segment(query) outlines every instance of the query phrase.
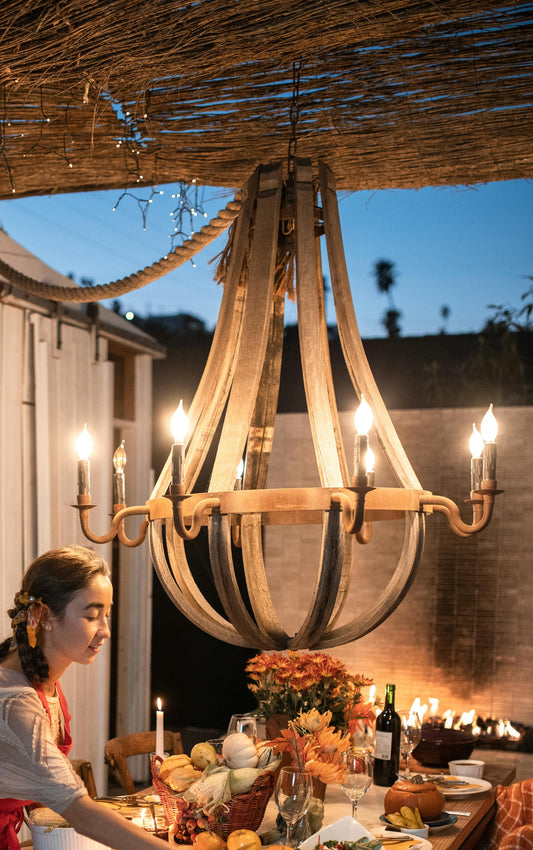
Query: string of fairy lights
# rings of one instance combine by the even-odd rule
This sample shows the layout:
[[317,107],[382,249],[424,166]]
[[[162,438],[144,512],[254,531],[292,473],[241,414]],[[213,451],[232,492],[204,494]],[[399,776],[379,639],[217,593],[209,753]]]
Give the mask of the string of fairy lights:
[[[100,91],[99,96],[109,104],[122,131],[114,140],[115,147],[122,152],[128,169],[138,185],[144,182],[141,163],[141,154],[149,139],[146,122],[149,116],[150,91],[145,92],[142,118],[138,118],[131,109],[127,108],[107,91]],[[204,187],[199,186],[194,177],[191,182],[179,181],[175,186],[170,198],[175,202],[169,214],[171,220],[171,231],[168,236],[171,250],[193,236],[200,228],[195,226],[198,217],[207,218],[207,213],[204,207]],[[42,85],[39,91],[39,109],[41,117],[37,138],[21,155],[25,157],[36,150],[62,157],[69,169],[75,168],[72,159],[74,137],[68,127],[69,110],[74,102],[67,102],[61,111],[61,118],[48,115],[45,106]],[[13,173],[6,150],[8,135],[22,140],[27,137],[21,125],[19,133],[14,133],[8,112],[9,100],[9,88],[18,85],[18,79],[3,81],[0,87],[0,155],[9,178],[12,194],[16,194],[16,187]],[[141,215],[143,230],[146,230],[151,206],[157,198],[165,195],[165,191],[156,186],[143,186],[148,194],[129,188],[122,191],[113,207],[113,212],[127,199],[134,201]],[[47,126],[56,125],[59,120],[64,121],[63,148],[62,152],[47,146],[45,135]],[[82,103],[88,105],[91,82],[87,80],[83,94]],[[190,263],[195,267],[195,263],[191,258]]]

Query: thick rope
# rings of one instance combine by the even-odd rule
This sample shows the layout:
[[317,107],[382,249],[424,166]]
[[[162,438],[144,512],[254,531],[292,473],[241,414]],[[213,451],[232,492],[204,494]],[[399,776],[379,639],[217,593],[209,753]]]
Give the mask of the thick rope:
[[204,247],[214,241],[235,219],[242,205],[242,198],[237,194],[212,220],[181,245],[176,247],[164,257],[141,270],[119,280],[105,284],[85,287],[73,286],[60,286],[42,282],[25,275],[0,259],[0,272],[11,284],[24,291],[53,301],[64,302],[91,302],[117,297],[134,290],[141,288],[178,267],[201,251]]

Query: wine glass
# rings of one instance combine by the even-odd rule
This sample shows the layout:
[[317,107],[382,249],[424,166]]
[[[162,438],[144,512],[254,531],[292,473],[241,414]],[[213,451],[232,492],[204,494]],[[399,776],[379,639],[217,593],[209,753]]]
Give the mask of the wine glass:
[[351,801],[352,809],[352,817],[356,820],[358,801],[364,795],[372,783],[373,767],[371,754],[368,750],[360,749],[349,749],[343,755],[343,759],[346,769],[342,781],[342,787],[344,792]]
[[414,749],[421,739],[422,731],[420,719],[417,713],[413,711],[409,711],[400,713],[401,721],[401,731],[400,744],[402,756],[405,760],[405,775],[408,779],[410,775],[409,757]]
[[311,774],[307,771],[294,767],[281,767],[275,789],[275,801],[280,814],[287,824],[287,845],[292,847],[297,845],[293,840],[294,827],[307,811],[310,805],[312,789]]
[[228,727],[227,734],[231,734],[235,732],[244,732],[249,737],[255,740],[257,733],[256,717],[248,713],[243,714],[232,714]]

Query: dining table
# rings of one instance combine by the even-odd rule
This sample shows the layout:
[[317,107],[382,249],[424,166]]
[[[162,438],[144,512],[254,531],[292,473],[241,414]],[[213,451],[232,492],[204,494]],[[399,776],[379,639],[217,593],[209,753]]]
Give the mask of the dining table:
[[[456,814],[457,820],[449,825],[430,829],[428,839],[434,850],[480,850],[484,847],[492,819],[495,813],[495,798],[498,785],[509,785],[515,777],[515,769],[507,765],[487,764],[482,778],[490,783],[490,788],[480,793],[455,796],[446,799],[445,811]],[[384,798],[388,788],[378,786],[373,784],[359,801],[357,811],[357,821],[372,834],[381,833],[387,825],[381,820],[384,810]],[[341,785],[328,784],[325,794],[323,827],[327,826],[346,816],[351,814],[351,804],[342,789]],[[256,831],[260,834],[276,826],[277,808],[272,797],[268,804],[261,827]],[[447,774],[448,770],[426,772],[427,768],[420,766],[420,771],[430,782],[432,774]]]

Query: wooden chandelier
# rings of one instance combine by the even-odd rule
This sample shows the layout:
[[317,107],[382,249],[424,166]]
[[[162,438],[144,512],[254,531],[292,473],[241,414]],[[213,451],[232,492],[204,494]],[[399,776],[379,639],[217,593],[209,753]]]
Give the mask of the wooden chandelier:
[[[262,167],[249,179],[235,228],[220,313],[208,361],[189,412],[187,445],[177,441],[146,506],[127,508],[118,496],[109,534],[94,536],[87,525],[91,498],[82,486],[77,502],[84,534],[94,542],[105,542],[117,535],[124,545],[137,546],[148,534],[154,567],[168,595],[182,613],[204,631],[225,642],[260,649],[331,647],[354,641],[377,627],[395,610],[412,584],[423,549],[426,513],[443,512],[453,532],[465,537],[484,528],[490,520],[496,490],[494,441],[487,442],[471,491],[472,523],[464,523],[454,502],[423,490],[402,447],[368,365],[357,326],[344,257],[334,176],[326,164],[319,163],[319,186],[322,209],[318,208],[310,160],[297,159],[290,180],[283,184],[281,164]],[[296,290],[301,358],[309,416],[321,487],[267,490],[266,483],[276,413],[281,363],[285,293],[274,290],[279,233],[295,231]],[[319,571],[309,612],[295,633],[290,635],[281,626],[270,596],[262,543],[263,525],[323,523]],[[353,478],[348,469],[335,402],[327,337],[319,235],[324,226],[340,341],[356,394],[371,406],[376,435],[399,486],[376,489],[364,463],[367,444],[363,436],[356,444],[356,466]],[[355,542],[368,543],[373,522],[401,518],[405,521],[404,543],[394,573],[372,609],[342,625],[337,625],[346,599]],[[224,615],[215,610],[200,591],[187,561],[186,541],[197,535],[207,525],[212,574]],[[219,425],[221,432],[207,493],[192,492]],[[249,606],[238,583],[233,557],[235,546],[241,546]],[[123,529],[126,516],[145,515],[138,538],[130,540]],[[246,452],[246,470],[242,488],[237,486],[239,463]]]

